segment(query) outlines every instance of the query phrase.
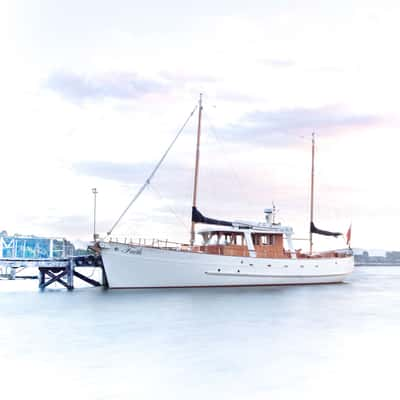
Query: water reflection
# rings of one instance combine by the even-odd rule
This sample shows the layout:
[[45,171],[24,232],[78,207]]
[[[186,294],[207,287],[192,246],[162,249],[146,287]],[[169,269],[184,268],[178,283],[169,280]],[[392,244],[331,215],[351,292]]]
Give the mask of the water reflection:
[[14,290],[19,281],[0,286],[0,368],[3,396],[8,399],[29,396],[35,398],[40,391],[42,399],[53,398],[128,399],[184,399],[266,399],[319,399],[397,397],[397,363],[400,353],[398,342],[400,327],[398,316],[400,303],[400,268],[358,268],[346,284],[291,287],[109,291],[92,288],[73,291],[55,290],[42,293],[26,288],[23,292]]

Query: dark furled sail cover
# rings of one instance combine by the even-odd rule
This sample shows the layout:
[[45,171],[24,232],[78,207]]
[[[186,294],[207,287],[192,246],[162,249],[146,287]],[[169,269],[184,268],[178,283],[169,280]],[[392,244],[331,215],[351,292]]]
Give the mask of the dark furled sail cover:
[[198,211],[196,207],[192,207],[192,222],[199,223],[209,224],[213,225],[232,226],[232,222],[231,222],[209,218],[204,216]]
[[313,222],[311,222],[310,227],[310,232],[313,233],[328,236],[332,236],[337,237],[341,235],[342,235],[342,233],[336,232],[332,232],[319,229],[315,226]]

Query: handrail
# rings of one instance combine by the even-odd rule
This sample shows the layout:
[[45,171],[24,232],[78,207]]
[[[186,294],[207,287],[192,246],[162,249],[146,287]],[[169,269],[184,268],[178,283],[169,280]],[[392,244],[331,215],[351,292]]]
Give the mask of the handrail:
[[125,244],[135,246],[151,247],[158,248],[173,248],[178,246],[191,248],[190,244],[186,243],[176,242],[171,241],[168,239],[157,239],[153,238],[149,239],[150,238],[137,238],[135,241],[135,238],[125,238],[123,242],[118,240],[118,237],[114,240],[110,237],[109,243],[121,244]]
[[[195,245],[193,246],[188,243],[174,242],[167,239],[143,238],[131,239],[126,238],[122,241],[114,240],[110,238],[108,243],[123,244],[130,246],[137,246],[149,248],[161,249],[178,251],[202,253],[215,254],[206,250],[208,248],[217,250],[219,255],[222,255],[221,251],[224,245]],[[343,258],[348,256],[350,254],[333,251],[325,251],[311,254],[296,251],[296,257],[300,259],[306,258],[310,259],[331,258]],[[284,250],[284,257],[282,258],[290,257],[291,253],[289,250]],[[247,256],[244,252],[240,257],[245,257]],[[269,258],[280,258],[275,256],[268,257]],[[238,247],[242,247],[239,244]],[[238,256],[240,254],[234,254]]]

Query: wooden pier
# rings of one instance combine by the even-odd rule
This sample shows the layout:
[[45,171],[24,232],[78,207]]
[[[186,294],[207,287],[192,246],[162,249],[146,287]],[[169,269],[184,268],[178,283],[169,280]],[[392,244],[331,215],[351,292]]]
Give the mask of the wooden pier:
[[[84,256],[72,257],[65,260],[62,266],[47,265],[39,267],[39,289],[42,290],[54,283],[59,283],[64,286],[68,290],[74,290],[74,277],[75,277],[95,287],[101,286],[108,287],[106,278],[103,267],[101,256],[95,255],[91,255],[89,256]],[[101,268],[102,272],[102,281],[101,283],[81,273],[76,270],[77,266],[79,268]]]
[[[12,279],[17,278],[15,271],[19,268],[33,267],[38,269],[39,290],[43,290],[53,284],[58,283],[65,287],[68,290],[74,290],[74,278],[77,278],[95,287],[102,286],[108,289],[108,284],[104,270],[102,260],[100,255],[87,255],[83,256],[76,256],[63,258],[43,259],[18,259],[14,258],[6,259],[0,259],[1,265],[8,265],[15,270]],[[87,269],[101,268],[102,283],[97,281],[77,270],[77,268]]]

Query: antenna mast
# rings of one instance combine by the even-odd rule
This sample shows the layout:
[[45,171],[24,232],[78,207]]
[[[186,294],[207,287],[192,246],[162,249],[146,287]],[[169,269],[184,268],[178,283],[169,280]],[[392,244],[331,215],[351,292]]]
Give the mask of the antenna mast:
[[[199,169],[200,147],[201,124],[202,110],[202,95],[200,92],[199,103],[198,125],[197,132],[196,158],[195,164],[194,183],[193,194],[192,211],[196,207],[197,201],[197,195],[198,175]],[[192,219],[191,226],[190,245],[193,246],[195,239],[195,223]]]
[[310,210],[310,232],[309,236],[310,252],[309,250],[310,255],[312,255],[313,243],[312,238],[313,240],[312,228],[311,228],[313,223],[314,217],[314,172],[315,150],[315,134],[313,131],[312,136],[312,155],[311,176],[311,189]]

